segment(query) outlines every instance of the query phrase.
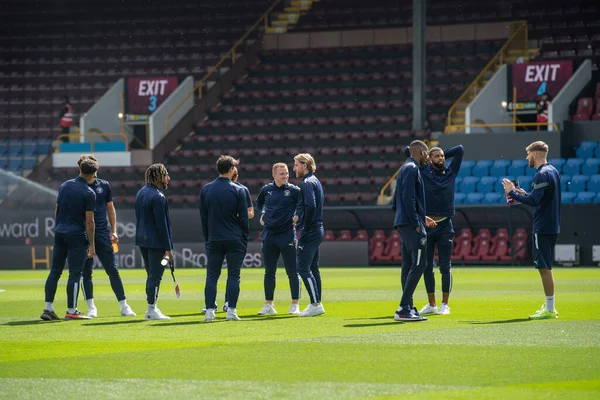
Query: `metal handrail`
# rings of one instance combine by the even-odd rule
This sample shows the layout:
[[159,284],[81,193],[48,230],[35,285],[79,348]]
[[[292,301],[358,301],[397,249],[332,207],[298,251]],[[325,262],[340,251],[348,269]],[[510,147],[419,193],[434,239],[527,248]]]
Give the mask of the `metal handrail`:
[[445,133],[459,131],[463,131],[467,128],[477,128],[500,127],[511,127],[515,128],[520,127],[534,127],[551,126],[557,131],[559,131],[559,127],[556,123],[550,122],[540,123],[536,122],[534,123],[496,123],[474,124],[448,125],[447,125],[445,129]]
[[[59,146],[62,138],[66,138],[70,139],[72,138],[79,139],[82,137],[101,137],[105,138],[109,136],[115,136],[122,137],[126,147],[126,151],[129,151],[129,146],[128,142],[127,137],[124,133],[97,133],[77,134],[62,134],[57,137],[57,145],[55,149],[56,153],[60,152]],[[90,142],[92,146],[92,152],[93,150],[94,142]]]
[[202,98],[202,88],[204,84],[212,75],[229,57],[231,54],[232,64],[235,64],[236,60],[236,48],[264,21],[265,32],[268,25],[268,16],[273,10],[282,0],[276,0],[261,16],[250,29],[246,32],[216,64],[195,86],[188,94],[168,115],[165,120],[165,134],[168,134],[169,130],[169,120],[195,92],[197,89],[199,92],[199,98]]
[[447,118],[448,124],[452,124],[452,116],[458,106],[469,94],[473,89],[473,93],[482,77],[499,61],[498,65],[502,65],[504,62],[503,58],[504,52],[513,42],[519,33],[520,34],[524,29],[525,33],[525,43],[527,47],[527,40],[528,34],[526,21],[517,21],[512,23],[511,24],[511,30],[514,29],[514,31],[506,42],[495,55],[481,71],[473,81],[449,109]]

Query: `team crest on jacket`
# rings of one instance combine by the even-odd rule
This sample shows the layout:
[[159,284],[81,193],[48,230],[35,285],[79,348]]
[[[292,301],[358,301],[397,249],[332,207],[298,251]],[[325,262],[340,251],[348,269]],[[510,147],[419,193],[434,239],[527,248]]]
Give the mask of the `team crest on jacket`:
[[284,192],[284,196],[290,196],[291,192],[290,190],[285,190]]
[[426,242],[426,238],[421,238],[420,241],[421,246],[425,246]]
[[104,191],[103,190],[102,187],[97,187],[96,190],[97,193],[100,194]]

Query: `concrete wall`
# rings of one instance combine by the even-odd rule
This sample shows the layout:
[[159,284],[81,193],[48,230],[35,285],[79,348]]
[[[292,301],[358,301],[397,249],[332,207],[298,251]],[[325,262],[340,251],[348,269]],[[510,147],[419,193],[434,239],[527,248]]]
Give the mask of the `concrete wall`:
[[[111,133],[119,133],[122,131],[121,122],[117,115],[121,112],[121,95],[125,90],[125,80],[121,78],[85,113],[80,118],[80,129],[81,133],[92,133],[96,132]],[[109,137],[105,138],[108,141],[116,139]]]
[[194,85],[194,80],[192,76],[188,76],[169,96],[149,118],[149,148],[152,149],[166,136],[166,120],[170,113],[183,101],[183,103],[169,119],[169,129],[175,126],[189,111],[193,107],[194,101],[194,95],[188,96],[193,91]]
[[[93,153],[102,167],[123,166],[131,166],[131,152],[96,152]],[[52,153],[52,166],[55,168],[65,168],[74,167],[77,165],[77,161],[80,154],[79,152],[61,152],[61,153]]]
[[[501,107],[501,100],[507,98],[506,89],[507,91],[508,65],[503,65],[487,83],[466,109],[465,122],[468,125],[472,124],[491,123],[512,123],[512,116],[506,112],[506,109]],[[512,127],[492,127],[488,128],[466,128],[466,133],[508,133],[512,132]]]
[[[560,125],[565,121],[568,120],[569,114],[569,106],[590,81],[592,77],[592,64],[590,60],[585,60],[561,90],[552,101],[548,109],[549,122],[553,122]],[[552,125],[547,128],[553,130]]]
[[[280,34],[265,34],[263,40],[263,46],[265,50],[280,49],[320,48],[335,47],[351,47],[356,46],[381,45],[412,44],[413,35],[411,27],[369,29],[317,32],[304,32]],[[426,39],[427,43],[471,40],[483,40],[506,39],[510,36],[509,22],[431,26],[426,27]]]

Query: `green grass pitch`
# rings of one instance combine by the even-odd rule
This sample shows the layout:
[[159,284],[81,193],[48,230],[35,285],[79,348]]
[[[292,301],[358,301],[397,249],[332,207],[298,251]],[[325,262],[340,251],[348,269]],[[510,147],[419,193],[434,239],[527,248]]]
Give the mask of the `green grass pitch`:
[[[145,322],[144,270],[125,270],[121,272],[130,304],[139,316],[132,318],[122,317],[103,270],[95,270],[95,295],[100,318],[86,321],[44,322],[38,319],[43,307],[43,287],[48,271],[0,271],[0,399],[36,398],[143,399],[165,398],[314,399],[402,398],[417,399],[600,399],[600,269],[555,268],[559,320],[527,321],[527,316],[539,308],[544,299],[539,276],[533,268],[455,268],[451,316],[433,316],[424,323],[397,323],[392,318],[400,297],[400,268],[322,268],[326,315],[313,318],[300,318],[287,315],[289,292],[284,270],[280,267],[275,302],[280,315],[265,317],[255,315],[262,305],[262,269],[242,270],[242,288],[238,310],[242,322],[225,322],[221,311],[215,323],[204,323],[201,315],[205,270],[192,269],[176,271],[183,298],[176,300],[170,275],[165,273],[158,305],[172,319],[166,322]],[[60,282],[55,304],[58,314],[64,316],[66,272]],[[423,307],[426,298],[422,281],[416,291],[415,304]],[[223,303],[223,277],[219,285],[219,304]],[[80,297],[80,310],[88,309]],[[300,307],[307,305],[306,291]]]

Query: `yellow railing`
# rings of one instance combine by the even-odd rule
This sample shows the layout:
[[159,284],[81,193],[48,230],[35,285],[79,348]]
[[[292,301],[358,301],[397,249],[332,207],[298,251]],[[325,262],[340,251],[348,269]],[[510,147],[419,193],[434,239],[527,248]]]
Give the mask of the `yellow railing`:
[[536,123],[492,123],[476,124],[472,124],[464,125],[466,124],[447,125],[445,129],[445,133],[456,132],[464,132],[468,128],[482,128],[505,127],[512,127],[514,132],[517,128],[521,127],[525,128],[530,127],[534,127],[538,129],[544,126],[551,126],[557,131],[559,131],[558,124],[549,122],[541,123],[534,122]]
[[505,63],[507,58],[512,57],[527,56],[528,52],[528,29],[526,21],[517,21],[510,23],[510,30],[511,34],[509,38],[496,54],[482,70],[465,91],[451,107],[448,112],[447,124],[451,126],[455,124],[459,118],[458,114],[464,111],[469,102],[474,98],[485,84],[484,82],[488,79]]
[[231,57],[232,66],[236,61],[236,51],[239,45],[243,43],[251,33],[255,31],[260,25],[264,23],[264,29],[267,30],[269,21],[269,15],[280,2],[281,4],[281,0],[276,0],[261,16],[255,23],[232,47],[198,83],[186,97],[170,112],[165,120],[165,134],[168,134],[169,130],[169,120],[198,89],[199,94],[199,98],[202,98],[203,93],[202,93],[204,84],[223,63],[230,57]]
[[[122,137],[125,144],[126,151],[129,151],[129,147],[127,137],[124,133],[90,133],[86,134],[62,134],[57,137],[57,145],[54,152],[59,152],[59,146],[62,140],[62,138],[66,138],[70,139],[74,138],[76,141],[73,143],[79,143],[78,141],[81,137],[90,138],[101,138],[105,139],[108,137]],[[95,142],[91,140],[91,151],[94,151],[94,146]]]

